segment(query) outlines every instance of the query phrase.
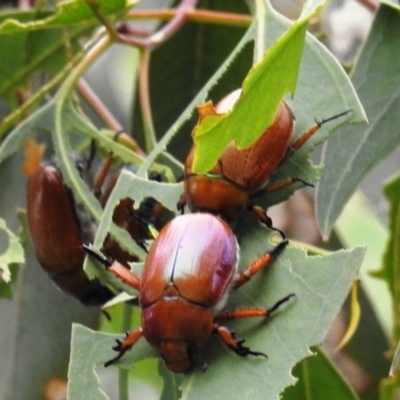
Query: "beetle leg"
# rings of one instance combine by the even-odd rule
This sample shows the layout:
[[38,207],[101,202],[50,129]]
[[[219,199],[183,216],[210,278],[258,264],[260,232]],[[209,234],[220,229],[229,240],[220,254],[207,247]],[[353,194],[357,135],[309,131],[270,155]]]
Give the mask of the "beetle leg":
[[187,203],[186,201],[186,197],[185,193],[183,193],[180,198],[176,206],[178,211],[182,214],[180,215],[184,214],[184,210]]
[[287,239],[284,239],[270,251],[257,258],[250,266],[239,274],[234,280],[232,286],[235,289],[239,287],[249,280],[251,277],[264,268],[280,254],[289,243]]
[[250,348],[243,346],[245,339],[240,339],[235,336],[235,332],[228,329],[227,327],[218,325],[219,324],[214,324],[213,332],[217,334],[226,344],[233,351],[240,356],[243,357],[250,355],[257,356],[262,356],[267,358],[267,355],[261,352],[257,352],[250,350]]
[[315,120],[315,124],[312,126],[297,139],[290,147],[290,151],[294,151],[298,149],[317,131],[318,131],[321,126],[326,123],[345,115],[349,113],[352,110],[347,110],[345,111],[328,118],[321,121],[319,121]]
[[83,248],[85,252],[86,252],[100,263],[105,266],[105,268],[131,287],[137,290],[140,290],[140,279],[134,274],[117,261],[114,261],[100,253],[96,252],[87,245],[83,244]]
[[257,205],[250,205],[249,208],[257,217],[261,223],[265,224],[268,228],[277,232],[280,234],[282,239],[285,240],[286,236],[283,231],[273,226],[273,224],[272,219],[271,219],[263,208]]
[[98,174],[97,175],[94,185],[93,190],[94,196],[95,196],[97,200],[99,200],[102,194],[102,189],[101,189],[103,185],[107,175],[109,172],[112,165],[113,160],[111,156],[109,156],[105,161]]
[[105,363],[104,366],[107,367],[113,364],[119,360],[125,353],[127,351],[143,336],[143,333],[142,328],[138,328],[126,334],[126,338],[122,341],[116,339],[117,345],[113,347],[113,350],[118,351],[118,355]]
[[[254,308],[234,310],[225,312],[217,316],[214,320],[218,322],[220,321],[232,319],[254,317],[269,317],[274,312],[283,304],[289,300],[290,298],[296,295],[292,293],[277,301],[271,308],[267,309]],[[241,357],[250,355],[267,357],[264,353],[251,351],[248,347],[243,346],[244,340],[236,338],[235,333],[224,326],[218,325],[218,323],[214,323],[213,332],[217,334],[228,346],[228,347],[234,351]]]
[[272,307],[267,309],[257,308],[241,309],[230,311],[224,312],[218,315],[214,320],[218,322],[226,320],[236,319],[240,318],[257,317],[268,317],[274,312],[283,304],[296,295],[292,293],[277,301]]

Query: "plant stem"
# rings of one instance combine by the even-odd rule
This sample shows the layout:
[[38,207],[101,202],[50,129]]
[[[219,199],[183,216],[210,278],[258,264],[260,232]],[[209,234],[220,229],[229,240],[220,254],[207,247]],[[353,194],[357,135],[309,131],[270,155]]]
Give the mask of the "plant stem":
[[112,39],[109,35],[102,36],[98,41],[76,67],[69,76],[64,83],[64,87],[68,88],[67,92],[63,93],[63,96],[66,97],[71,93],[75,86],[77,82],[87,69],[113,42]]
[[[221,12],[197,9],[193,10],[187,11],[186,16],[187,21],[193,22],[213,24],[234,26],[239,27],[248,27],[252,21],[252,17],[249,15]],[[127,13],[126,17],[130,20],[157,19],[162,20],[171,20],[176,14],[178,10],[170,9],[164,9],[166,10],[146,11],[134,11]]]
[[78,81],[76,86],[79,92],[88,104],[103,122],[111,129],[117,131],[123,130],[122,126],[119,122],[103,103],[97,95],[83,78],[80,78]]
[[153,34],[148,38],[142,39],[135,38],[121,34],[118,39],[123,43],[127,44],[143,49],[152,50],[165,41],[178,31],[181,26],[187,21],[187,17],[188,13],[194,9],[198,2],[198,0],[181,0],[180,5],[176,9],[174,14],[171,20],[158,31]]
[[[129,370],[123,368],[119,368],[118,373],[119,400],[129,400]],[[133,307],[129,306],[131,305],[124,304],[123,309],[123,314],[122,318],[121,331],[124,332],[128,331],[130,328]]]
[[149,74],[150,58],[151,54],[150,51],[142,50],[140,55],[139,72],[139,95],[141,111],[143,123],[144,135],[146,152],[149,153],[153,149],[157,142],[153,121],[151,108],[149,88]]

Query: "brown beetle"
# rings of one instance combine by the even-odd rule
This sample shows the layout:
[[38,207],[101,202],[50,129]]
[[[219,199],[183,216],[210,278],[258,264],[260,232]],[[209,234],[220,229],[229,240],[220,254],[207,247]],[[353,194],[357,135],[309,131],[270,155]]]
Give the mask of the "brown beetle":
[[83,265],[85,254],[82,248],[82,241],[93,240],[90,231],[92,227],[81,221],[78,216],[75,203],[71,192],[65,185],[61,175],[55,167],[48,165],[41,165],[38,170],[28,177],[27,188],[27,212],[29,231],[37,258],[42,267],[61,290],[78,299],[85,305],[100,306],[112,298],[114,294],[97,279],[90,280],[83,270]]
[[[237,149],[234,142],[230,143],[222,154],[216,165],[207,174],[195,174],[192,169],[195,151],[194,145],[188,155],[185,163],[184,180],[184,192],[178,204],[178,209],[183,210],[186,203],[191,211],[204,211],[219,215],[228,221],[234,220],[246,209],[252,210],[262,222],[272,228],[272,223],[262,208],[253,204],[254,197],[280,189],[297,181],[305,182],[297,177],[271,184],[267,183],[273,171],[287,159],[291,154],[302,146],[322,125],[349,112],[347,111],[336,115],[315,124],[292,143],[294,123],[293,113],[287,103],[282,101],[279,106],[273,123],[249,148],[242,150]],[[241,90],[237,90],[229,95],[218,104],[214,110],[210,102],[199,108],[200,120],[208,115],[224,114],[230,110],[241,95]]]
[[118,263],[86,247],[87,252],[123,281],[139,291],[139,303],[142,309],[142,325],[128,334],[125,340],[117,342],[115,349],[119,355],[105,364],[107,366],[117,361],[143,336],[157,349],[169,369],[174,372],[185,372],[195,364],[195,354],[197,347],[205,342],[212,334],[216,334],[227,344],[229,348],[241,356],[266,356],[262,353],[253,351],[243,345],[244,340],[236,338],[235,334],[220,323],[228,319],[254,317],[268,317],[294,294],[281,298],[271,309],[251,308],[221,312],[227,301],[230,291],[241,286],[278,256],[287,245],[287,240],[282,241],[270,251],[259,257],[243,272],[237,272],[239,246],[234,235],[228,225],[219,218],[207,213],[195,213],[176,217],[163,228],[149,250],[145,263],[141,279]]

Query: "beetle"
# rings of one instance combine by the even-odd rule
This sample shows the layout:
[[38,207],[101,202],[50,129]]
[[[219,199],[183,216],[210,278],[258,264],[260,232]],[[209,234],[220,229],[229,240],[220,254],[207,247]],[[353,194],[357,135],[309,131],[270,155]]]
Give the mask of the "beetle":
[[[115,295],[110,289],[100,283],[98,279],[90,280],[83,270],[85,254],[82,248],[82,242],[92,241],[95,228],[90,217],[85,210],[79,208],[70,190],[64,183],[61,173],[52,165],[41,164],[26,172],[29,176],[27,182],[27,209],[28,225],[34,249],[39,263],[61,290],[76,298],[86,305],[101,306]],[[141,204],[139,210],[133,210],[133,199],[123,199],[116,207],[113,214],[113,222],[127,230],[133,239],[143,246],[143,240],[149,238],[146,225],[154,222],[157,217],[159,203],[152,199],[146,199]],[[128,262],[137,261],[136,257],[123,250],[115,240],[110,237],[104,243],[103,250],[107,255],[118,258],[128,268]],[[99,196],[102,205],[104,206],[115,183],[119,172],[108,185],[105,193]]]
[[90,280],[83,270],[83,265],[85,254],[82,248],[82,240],[88,241],[92,238],[92,228],[90,220],[83,221],[81,217],[86,215],[78,213],[71,191],[65,186],[61,174],[53,165],[42,165],[29,176],[27,182],[27,215],[28,225],[35,253],[40,264],[44,270],[61,290],[76,298],[86,305],[99,306],[111,299],[114,295],[112,291],[105,286],[97,279]]
[[216,334],[232,350],[240,356],[265,356],[265,354],[251,350],[243,345],[244,340],[236,338],[235,333],[219,323],[229,319],[253,317],[268,317],[295,294],[291,294],[281,299],[268,309],[251,308],[222,312],[231,290],[239,288],[255,274],[264,268],[281,253],[288,243],[285,238],[271,250],[259,257],[244,271],[238,272],[239,247],[235,236],[228,225],[221,218],[205,213],[196,213],[177,216],[162,229],[150,248],[145,262],[141,279],[115,261],[95,251],[85,244],[84,248],[88,253],[124,282],[139,291],[139,303],[142,310],[141,327],[131,331],[123,341],[117,340],[117,345],[113,349],[119,353],[116,357],[105,363],[106,367],[116,362],[143,336],[151,345],[157,349],[167,368],[174,372],[186,372],[196,364],[195,357],[197,347],[204,343],[212,334]]
[[[126,230],[134,241],[146,251],[145,241],[153,239],[152,233],[148,229],[149,225],[159,229],[164,225],[161,216],[164,210],[163,206],[153,198],[145,198],[140,204],[137,210],[134,209],[134,200],[130,198],[123,198],[116,206],[113,213],[113,222],[120,227]],[[111,237],[107,237],[102,250],[110,257],[116,259],[129,269],[129,262],[138,261],[137,258],[121,248],[116,240]],[[95,186],[98,197],[103,208],[108,200],[121,172],[121,168],[110,177],[103,192],[99,191],[97,182]],[[161,181],[161,177],[158,173],[150,172],[149,179],[155,181]]]
[[[281,231],[273,227],[271,221],[264,210],[259,206],[253,204],[254,197],[280,189],[297,181],[308,184],[298,177],[290,178],[280,182],[269,184],[268,181],[273,171],[297,150],[324,124],[345,115],[350,111],[343,112],[319,122],[318,121],[297,139],[293,143],[294,115],[286,101],[281,101],[272,124],[248,149],[238,150],[233,141],[228,145],[215,166],[207,174],[195,174],[192,169],[195,152],[195,145],[189,152],[185,162],[184,177],[184,192],[176,207],[183,212],[186,203],[192,212],[199,211],[210,212],[221,216],[229,222],[235,220],[246,209],[253,211],[260,221],[284,235]],[[215,115],[227,113],[242,94],[240,89],[233,92],[221,101],[214,109],[210,103],[206,103],[203,108],[199,108],[200,120],[207,115]]]

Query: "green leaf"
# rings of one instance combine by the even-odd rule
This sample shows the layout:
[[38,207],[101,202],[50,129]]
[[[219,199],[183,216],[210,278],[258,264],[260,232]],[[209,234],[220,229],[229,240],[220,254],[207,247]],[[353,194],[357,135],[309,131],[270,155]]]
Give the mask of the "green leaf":
[[330,400],[357,400],[358,397],[334,366],[320,349],[316,349],[314,355],[305,359],[294,368],[293,374],[300,379],[295,385],[286,389],[282,397],[283,400],[317,400],[325,398],[328,392]]
[[[87,28],[80,27],[62,31],[58,29],[54,29],[38,32],[29,32],[23,31],[10,35],[0,35],[0,53],[7,54],[7,58],[0,59],[0,71],[2,78],[0,85],[0,97],[8,104],[10,108],[16,108],[19,104],[16,94],[16,90],[26,87],[28,79],[31,77],[33,72],[39,70],[46,73],[50,76],[55,76],[59,71],[69,67],[70,58],[77,54],[81,50],[81,46],[77,41],[87,32]],[[67,52],[66,46],[69,41],[69,48]]]
[[400,11],[400,5],[398,0],[380,0],[379,2],[386,5],[391,7],[395,9],[396,10]]
[[[112,349],[116,339],[122,336],[113,335],[106,333],[97,332],[75,323],[72,328],[71,349],[71,353],[68,374],[68,399],[106,400],[109,398],[101,388],[100,381],[95,370],[96,367],[105,368],[100,365],[114,357],[116,353]],[[152,356],[154,352],[148,344],[144,340],[138,342],[136,346],[127,354],[126,360],[132,363],[132,359],[138,360]]]
[[[389,225],[389,231],[390,235],[388,239],[381,269],[379,271],[375,271],[374,276],[378,277],[384,280],[387,284],[391,294],[393,304],[398,304],[400,300],[400,291],[398,283],[398,278],[400,275],[400,176],[397,176],[384,185],[384,192],[390,204]],[[393,307],[393,314],[392,346],[395,346],[400,339],[400,316],[395,307]]]
[[9,229],[7,228],[6,223],[3,219],[0,219],[0,230],[5,233],[8,240],[8,245],[6,249],[0,256],[0,298],[3,297],[11,298],[11,285],[13,282],[12,276],[15,280],[17,265],[14,264],[21,264],[25,262],[24,251],[17,236]]
[[0,24],[0,34],[10,34],[28,30],[34,30],[55,28],[70,27],[70,25],[75,24],[98,23],[98,19],[93,9],[95,8],[104,15],[114,14],[122,11],[138,2],[131,0],[114,0],[111,2],[107,0],[99,0],[93,1],[93,8],[89,4],[91,2],[84,0],[68,0],[57,3],[57,8],[49,17],[48,11],[44,13],[44,18],[40,19],[40,15],[36,14],[39,18],[29,22],[25,22],[27,17],[26,13],[22,13],[20,18],[18,13],[13,18],[9,18]]
[[382,5],[379,9],[369,35],[351,75],[352,81],[358,93],[368,115],[369,125],[347,126],[339,129],[326,146],[323,159],[325,169],[318,186],[316,195],[318,223],[323,234],[327,237],[332,225],[364,176],[369,171],[397,147],[400,139],[400,133],[397,127],[400,123],[400,116],[398,112],[400,105],[400,92],[396,88],[400,87],[399,61],[400,43],[396,39],[400,34],[400,16],[398,12],[389,7]]

